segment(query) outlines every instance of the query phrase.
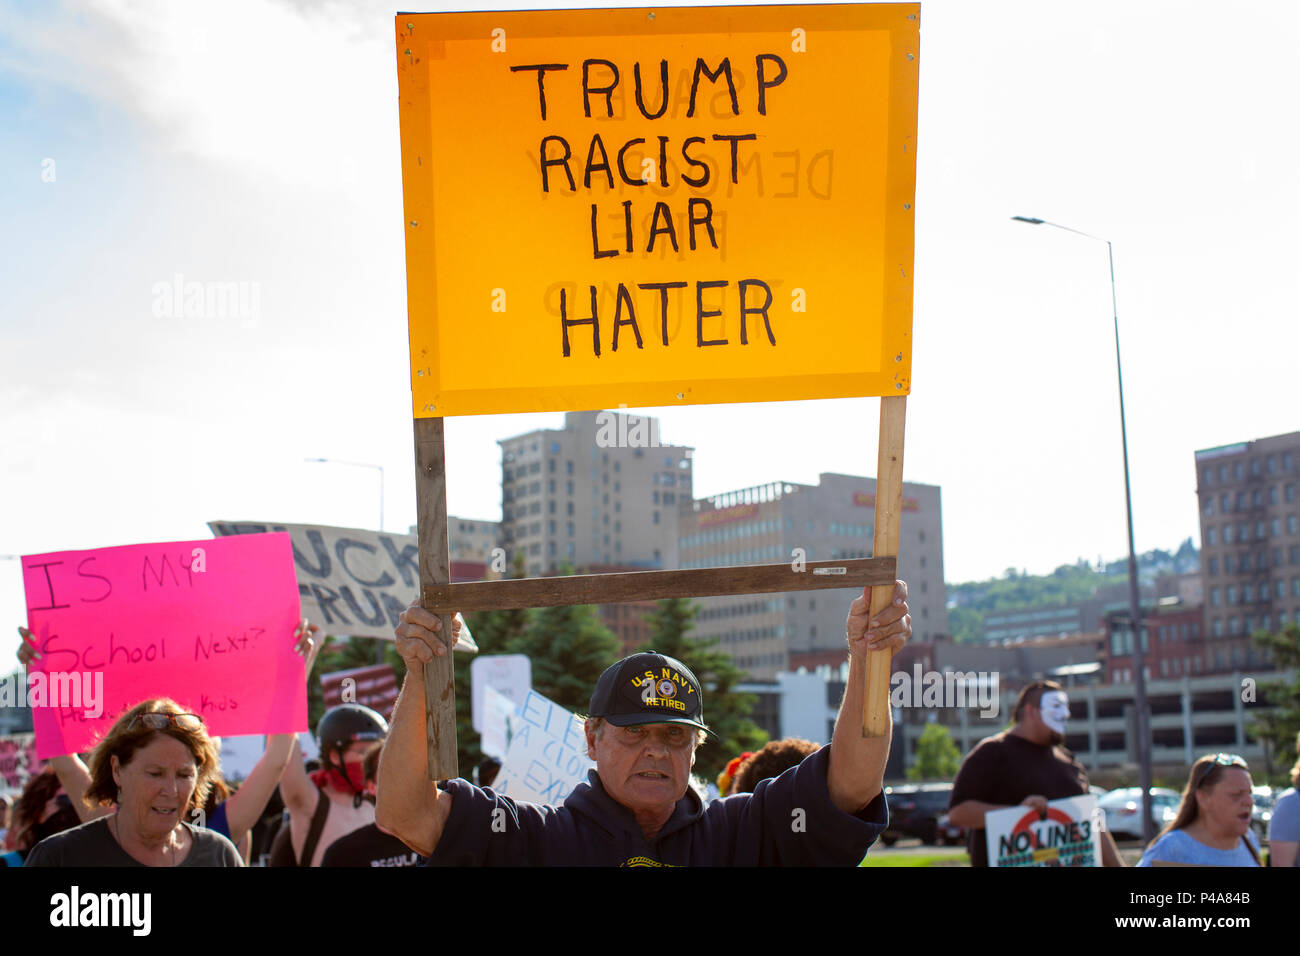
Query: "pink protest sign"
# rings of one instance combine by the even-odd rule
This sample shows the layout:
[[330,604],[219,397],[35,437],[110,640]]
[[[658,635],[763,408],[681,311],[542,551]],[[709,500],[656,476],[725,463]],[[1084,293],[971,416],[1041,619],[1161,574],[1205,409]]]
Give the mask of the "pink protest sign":
[[203,718],[211,735],[242,735],[301,731],[308,728],[303,660],[293,649],[293,632],[299,620],[298,590],[289,534],[273,533],[196,541],[150,544],[24,556],[22,560],[29,626],[42,657],[29,668],[26,689],[41,759],[89,749],[124,710],[147,698],[169,697]]

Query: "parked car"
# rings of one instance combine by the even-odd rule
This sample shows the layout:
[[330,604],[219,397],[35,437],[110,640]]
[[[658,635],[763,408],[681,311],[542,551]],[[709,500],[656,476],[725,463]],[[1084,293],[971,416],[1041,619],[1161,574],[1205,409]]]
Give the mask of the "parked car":
[[890,820],[889,826],[880,839],[888,846],[904,837],[917,837],[927,844],[935,843],[938,835],[938,819],[947,812],[952,790],[952,783],[912,784],[885,788]]
[[[1139,813],[1139,803],[1141,790],[1138,786],[1113,790],[1100,798],[1098,804],[1105,814],[1105,826],[1115,838],[1142,839],[1142,828]],[[1157,832],[1176,817],[1181,798],[1179,792],[1171,789],[1152,787],[1150,791],[1153,832]]]
[[965,845],[967,829],[952,823],[947,813],[939,817],[936,826],[936,842],[940,845]]

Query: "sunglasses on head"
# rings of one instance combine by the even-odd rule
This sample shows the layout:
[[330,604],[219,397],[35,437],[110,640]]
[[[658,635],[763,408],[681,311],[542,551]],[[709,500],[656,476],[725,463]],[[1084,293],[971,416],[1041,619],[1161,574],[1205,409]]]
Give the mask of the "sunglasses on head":
[[170,726],[174,726],[184,730],[198,730],[203,728],[203,720],[199,715],[187,713],[183,714],[174,714],[162,712],[151,712],[136,715],[128,726],[128,732],[138,722],[147,728],[153,730],[162,730]]
[[1198,789],[1211,771],[1217,766],[1228,767],[1235,766],[1248,770],[1247,762],[1239,755],[1220,752],[1214,756],[1212,760],[1206,762],[1198,773],[1193,789]]

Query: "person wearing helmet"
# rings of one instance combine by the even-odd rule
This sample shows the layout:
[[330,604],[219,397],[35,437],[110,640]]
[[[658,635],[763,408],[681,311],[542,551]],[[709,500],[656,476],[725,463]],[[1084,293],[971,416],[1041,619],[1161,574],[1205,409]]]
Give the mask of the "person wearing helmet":
[[322,768],[309,776],[304,769],[301,753],[297,746],[281,781],[281,793],[290,815],[290,841],[298,866],[319,866],[327,848],[339,838],[374,822],[374,804],[366,795],[364,760],[371,747],[387,738],[388,726],[384,718],[372,709],[356,704],[344,704],[328,710],[319,721],[317,734]]

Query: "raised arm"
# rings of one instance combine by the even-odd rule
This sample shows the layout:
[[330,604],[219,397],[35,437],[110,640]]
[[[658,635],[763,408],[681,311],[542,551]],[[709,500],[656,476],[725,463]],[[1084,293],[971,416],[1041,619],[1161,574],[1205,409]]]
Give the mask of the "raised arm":
[[[51,758],[49,761],[81,822],[85,823],[113,812],[113,806],[87,805],[83,800],[91,782],[91,775],[88,768],[78,755],[70,754]],[[19,626],[18,631],[22,640],[16,656],[25,669],[32,661],[40,658],[33,635],[27,628]]]
[[841,811],[853,814],[864,808],[881,792],[885,765],[888,757],[892,724],[890,719],[885,736],[862,737],[862,718],[866,689],[866,657],[868,650],[889,650],[895,653],[911,636],[911,622],[907,604],[907,585],[896,580],[893,603],[869,621],[870,587],[852,602],[846,624],[846,634],[850,653],[848,683],[834,729],[827,780],[831,799]]
[[380,829],[396,836],[413,850],[427,857],[433,853],[450,812],[452,798],[428,779],[424,664],[451,652],[441,639],[439,618],[413,602],[402,614],[396,631],[396,649],[406,664],[407,672],[392,718],[389,734],[380,757],[376,804],[376,822]]
[[[266,750],[238,789],[226,802],[227,820],[231,841],[237,845],[261,817],[269,800],[297,749],[297,735],[293,733],[268,735]],[[314,661],[325,640],[315,640],[320,628],[304,619],[294,632],[295,651],[305,658],[305,675],[309,680]],[[301,778],[310,786],[304,771]],[[300,772],[303,764],[300,758],[297,762]]]

